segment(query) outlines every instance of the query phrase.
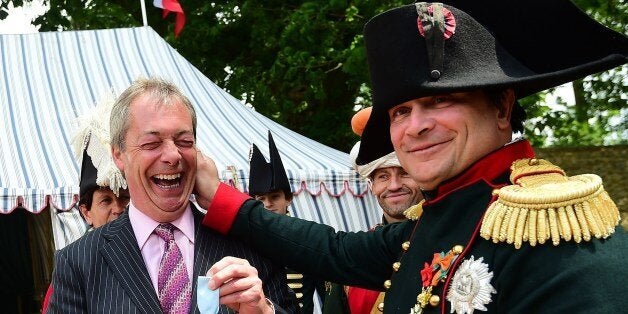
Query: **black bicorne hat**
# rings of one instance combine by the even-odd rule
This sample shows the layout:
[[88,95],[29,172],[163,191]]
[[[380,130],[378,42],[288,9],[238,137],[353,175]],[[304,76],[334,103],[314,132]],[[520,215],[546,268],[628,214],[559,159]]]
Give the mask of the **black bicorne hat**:
[[78,118],[79,126],[75,135],[72,140],[72,145],[76,155],[77,161],[81,163],[79,182],[79,197],[82,198],[96,187],[109,187],[115,195],[119,195],[119,189],[127,189],[127,184],[122,174],[115,164],[111,152],[109,128],[109,120],[111,109],[115,100],[113,95],[107,94],[98,103],[95,107]]
[[270,163],[267,163],[265,158],[256,145],[252,145],[250,156],[249,191],[249,195],[260,195],[268,193],[275,190],[282,190],[286,197],[290,197],[292,193],[287,175],[282,162],[278,151],[271,134],[269,130],[268,134]]
[[97,178],[98,172],[92,161],[92,158],[88,155],[86,150],[83,150],[83,154],[81,168],[80,172],[79,193],[79,197],[83,197],[87,192],[100,186],[97,183]]
[[396,8],[375,16],[365,25],[364,33],[373,97],[373,111],[364,131],[357,163],[362,165],[394,151],[390,138],[388,109],[412,99],[444,93],[481,89],[513,88],[519,98],[627,63],[628,39],[623,35],[606,28],[589,17],[567,0],[445,0],[444,3],[417,3]]

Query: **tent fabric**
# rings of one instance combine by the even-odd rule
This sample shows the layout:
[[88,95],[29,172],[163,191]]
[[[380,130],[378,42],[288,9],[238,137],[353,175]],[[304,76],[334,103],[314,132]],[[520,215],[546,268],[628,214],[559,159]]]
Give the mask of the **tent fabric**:
[[23,207],[33,213],[39,213],[49,205],[51,210],[56,248],[61,248],[82,234],[86,229],[76,209],[78,189],[79,167],[69,144],[77,127],[76,118],[93,108],[96,102],[109,93],[119,94],[137,77],[162,77],[179,86],[195,105],[198,118],[197,143],[201,150],[215,160],[222,181],[231,183],[246,192],[248,176],[248,153],[252,143],[257,143],[264,155],[268,156],[266,134],[270,130],[279,149],[293,189],[296,193],[291,212],[295,216],[328,224],[340,230],[364,230],[380,221],[379,208],[366,183],[351,169],[348,155],[300,135],[259,114],[214,84],[149,27],[83,31],[50,32],[18,35],[0,35],[0,105],[0,124],[4,130],[0,134],[0,213],[8,214],[18,207]]

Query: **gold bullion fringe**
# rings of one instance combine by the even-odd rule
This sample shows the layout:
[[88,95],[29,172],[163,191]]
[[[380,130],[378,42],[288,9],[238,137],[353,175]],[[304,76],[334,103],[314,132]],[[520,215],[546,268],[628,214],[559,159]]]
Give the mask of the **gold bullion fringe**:
[[592,238],[606,238],[612,234],[620,219],[619,210],[603,187],[601,178],[593,174],[589,174],[567,177],[562,169],[543,159],[523,159],[514,162],[511,167],[512,173],[510,179],[513,184],[493,191],[498,199],[490,205],[485,214],[480,231],[481,236],[496,243],[505,242],[520,248],[523,242],[527,242],[532,246],[551,240],[553,245],[558,245],[561,240],[579,243],[583,240],[588,242]]
[[415,221],[420,217],[423,211],[423,210],[422,206],[425,201],[426,200],[421,200],[419,203],[410,207],[404,211],[404,215],[409,219]]

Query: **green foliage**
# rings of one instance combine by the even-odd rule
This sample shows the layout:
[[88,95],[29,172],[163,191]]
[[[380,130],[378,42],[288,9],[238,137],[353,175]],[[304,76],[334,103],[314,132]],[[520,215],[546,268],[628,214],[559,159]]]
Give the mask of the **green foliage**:
[[[358,138],[350,130],[350,121],[358,98],[358,105],[368,105],[371,99],[367,90],[368,74],[361,32],[364,24],[371,16],[402,3],[402,1],[313,1],[275,0],[221,1],[181,0],[188,21],[179,39],[172,36],[172,24],[159,20],[160,12],[147,3],[149,10],[149,24],[165,37],[186,58],[217,84],[235,96],[250,104],[259,112],[297,132],[343,151],[348,151]],[[42,30],[69,29],[83,29],[139,25],[141,17],[136,1],[104,0],[91,0],[87,9],[84,0],[63,0],[52,3],[51,10],[39,22],[43,24]],[[109,18],[101,18],[111,13]]]
[[[252,106],[259,112],[293,130],[318,141],[347,152],[358,138],[351,132],[349,120],[357,108],[370,105],[370,89],[362,31],[364,23],[371,17],[390,8],[407,3],[399,0],[374,1],[360,0],[349,1],[337,0],[319,1],[269,0],[222,1],[180,0],[186,13],[187,23],[178,39],[173,37],[174,15],[162,20],[160,10],[153,7],[151,1],[146,0],[149,24],[186,58],[217,84]],[[528,113],[529,120],[526,124],[526,135],[536,146],[626,143],[628,131],[628,112],[626,108],[626,68],[589,77],[576,86],[576,105],[555,107],[545,103],[545,92],[521,100]],[[50,2],[51,10],[36,22],[42,25],[41,30],[113,28],[141,25],[141,11],[137,1],[115,0],[58,0]],[[624,0],[576,0],[577,4],[590,14],[610,27],[626,34],[628,26],[627,5]]]
[[[545,104],[538,105],[543,102],[542,98],[529,101],[536,102],[533,109],[528,111],[528,116],[533,117],[526,125],[526,137],[530,138],[535,146],[579,146],[628,144],[628,113],[627,98],[628,92],[627,65],[620,68],[589,76],[584,79],[573,82],[573,90],[575,98],[575,104],[567,104],[561,99],[551,109]],[[622,0],[573,0],[581,9],[606,26],[624,34],[628,33],[628,3]]]

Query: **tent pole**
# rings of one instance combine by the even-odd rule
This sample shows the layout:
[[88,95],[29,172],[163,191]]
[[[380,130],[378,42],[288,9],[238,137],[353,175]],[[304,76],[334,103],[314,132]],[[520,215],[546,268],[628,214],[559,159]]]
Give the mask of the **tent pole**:
[[148,26],[147,21],[147,16],[146,11],[145,0],[140,0],[141,6],[142,16],[143,22],[143,26]]

